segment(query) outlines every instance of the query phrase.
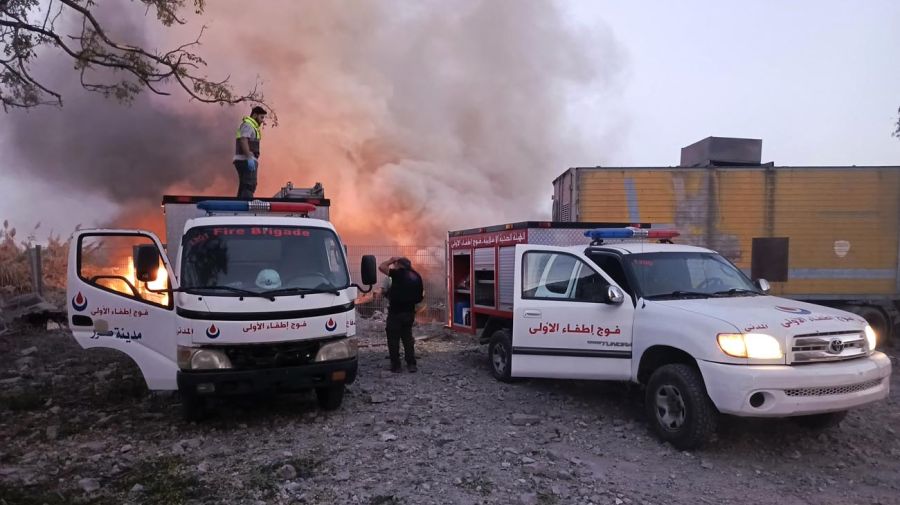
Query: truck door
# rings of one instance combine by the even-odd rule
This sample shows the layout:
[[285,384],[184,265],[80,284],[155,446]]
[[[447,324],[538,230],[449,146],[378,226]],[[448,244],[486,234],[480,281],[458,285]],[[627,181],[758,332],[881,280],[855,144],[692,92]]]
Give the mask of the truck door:
[[[627,380],[631,373],[631,351],[634,308],[629,295],[623,292],[610,277],[600,270],[582,254],[559,248],[526,244],[516,246],[516,264],[514,315],[511,368],[511,376],[584,379]],[[610,300],[610,286],[615,286],[615,300]]]
[[[67,301],[70,328],[76,341],[85,349],[97,347],[116,349],[130,356],[139,367],[150,389],[160,390],[177,389],[176,377],[178,372],[174,306],[171,292],[154,293],[155,290],[165,290],[175,279],[160,242],[153,233],[134,230],[84,230],[76,233],[70,247],[67,284]],[[155,248],[159,261],[155,280],[147,283],[138,281],[135,269],[135,259],[142,245],[145,250]]]

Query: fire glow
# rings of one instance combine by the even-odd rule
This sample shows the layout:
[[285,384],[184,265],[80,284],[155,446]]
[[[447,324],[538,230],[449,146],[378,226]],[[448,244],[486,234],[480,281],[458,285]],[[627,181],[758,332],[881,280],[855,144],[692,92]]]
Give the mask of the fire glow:
[[164,265],[159,266],[155,280],[145,283],[137,281],[136,270],[134,264],[133,259],[127,259],[127,273],[126,277],[129,281],[136,289],[140,297],[146,300],[164,305],[168,304],[168,293],[156,293],[152,291],[160,291],[168,288],[168,273]]

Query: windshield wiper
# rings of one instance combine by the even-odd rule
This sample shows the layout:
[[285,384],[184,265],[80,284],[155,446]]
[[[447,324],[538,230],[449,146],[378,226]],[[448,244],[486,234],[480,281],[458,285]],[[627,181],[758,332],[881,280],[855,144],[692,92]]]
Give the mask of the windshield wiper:
[[319,288],[304,288],[300,287],[284,288],[268,291],[266,293],[267,295],[278,296],[297,294],[304,294],[330,293],[336,296],[340,294],[340,289],[330,286],[329,287]]
[[240,294],[245,296],[265,298],[275,302],[275,297],[268,293],[256,292],[239,288],[221,285],[213,285],[211,286],[193,286],[181,287],[173,291],[182,292],[194,292],[202,290],[224,290]]
[[749,289],[741,288],[734,288],[727,290],[714,292],[713,295],[718,296],[731,296],[737,294],[750,294],[757,295],[761,294],[758,291]]
[[659,294],[649,296],[645,297],[649,299],[666,298],[672,298],[695,297],[699,297],[708,298],[712,296],[710,293],[690,291],[677,290],[669,293]]

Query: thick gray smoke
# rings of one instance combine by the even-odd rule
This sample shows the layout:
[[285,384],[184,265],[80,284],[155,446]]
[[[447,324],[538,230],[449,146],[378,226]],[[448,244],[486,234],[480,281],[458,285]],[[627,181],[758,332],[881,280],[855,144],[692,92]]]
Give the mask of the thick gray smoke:
[[[573,94],[605,93],[619,66],[615,46],[600,28],[587,37],[568,26],[557,5],[543,0],[474,0],[447,2],[350,2],[286,1],[255,4],[248,14],[246,1],[217,0],[201,20],[209,25],[201,50],[216,71],[230,72],[236,84],[252,83],[257,74],[264,79],[264,91],[279,113],[280,127],[264,131],[259,196],[270,196],[288,179],[298,186],[322,181],[333,203],[332,216],[343,233],[355,241],[408,243],[437,241],[450,229],[548,217],[551,180],[572,164],[597,159],[607,150],[605,132],[597,132],[590,147],[567,121],[568,101]],[[44,110],[24,116],[15,141],[17,159],[28,160],[28,169],[35,177],[56,178],[122,202],[138,198],[155,204],[163,191],[183,188],[213,194],[232,194],[235,180],[229,157],[233,132],[244,110],[179,106],[178,95],[165,101],[145,99],[126,109],[92,98],[69,99],[63,111]]]
[[[70,59],[47,53],[40,60],[38,71],[44,75],[44,83],[64,96],[63,109],[48,107],[11,113],[8,143],[12,148],[16,162],[6,167],[8,171],[48,181],[61,192],[93,195],[135,209],[145,207],[156,213],[162,192],[175,185],[203,187],[207,182],[215,160],[228,154],[224,131],[232,127],[225,111],[218,108],[204,110],[179,98],[169,99],[143,94],[129,106],[83,90]],[[120,36],[129,43],[152,46],[152,34],[142,29],[144,16],[135,18],[133,8],[110,2],[103,13],[115,36]],[[112,76],[92,73],[88,80],[109,82]]]

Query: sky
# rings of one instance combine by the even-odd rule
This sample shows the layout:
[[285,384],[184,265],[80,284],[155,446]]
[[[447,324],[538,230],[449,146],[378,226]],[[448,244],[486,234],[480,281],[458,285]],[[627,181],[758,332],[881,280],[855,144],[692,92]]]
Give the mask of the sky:
[[[560,3],[569,28],[587,41],[595,40],[605,50],[585,53],[579,64],[597,67],[602,82],[595,87],[572,87],[559,104],[567,120],[566,134],[578,139],[588,148],[559,153],[545,172],[548,202],[552,179],[570,166],[677,166],[680,148],[711,135],[763,139],[762,161],[782,166],[829,165],[900,165],[900,139],[891,137],[900,104],[900,2],[887,0],[847,1],[657,1],[569,1]],[[0,171],[6,183],[0,189],[0,218],[8,219],[24,233],[42,220],[39,236],[51,230],[65,234],[77,225],[92,226],[105,222],[117,206],[101,196],[61,192],[58,182],[13,176],[3,168],[22,161],[8,158]],[[229,41],[232,37],[215,32],[218,13],[213,12],[208,35],[212,41]],[[0,143],[8,142],[0,131]],[[184,99],[178,94],[168,100]]]
[[[625,131],[620,148],[600,156],[605,166],[662,166],[678,165],[680,148],[711,135],[763,139],[763,162],[774,161],[778,166],[900,164],[900,139],[891,137],[900,101],[900,1],[884,0],[857,2],[828,0],[798,1],[757,0],[752,2],[686,0],[682,1],[600,2],[570,2],[568,9],[576,27],[589,30],[601,23],[609,28],[623,53],[624,69],[620,110]],[[586,159],[585,166],[599,163]]]

